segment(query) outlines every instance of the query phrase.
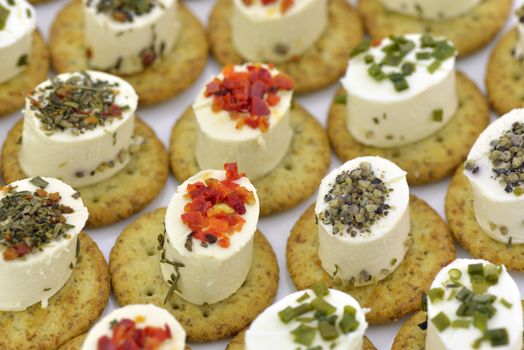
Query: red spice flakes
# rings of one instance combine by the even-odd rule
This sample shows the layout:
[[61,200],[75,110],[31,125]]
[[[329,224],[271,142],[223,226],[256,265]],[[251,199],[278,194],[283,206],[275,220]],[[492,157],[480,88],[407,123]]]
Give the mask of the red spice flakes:
[[382,41],[382,39],[378,38],[376,38],[371,41],[371,46],[376,47],[380,45]]
[[294,87],[294,82],[290,77],[282,73],[272,76],[270,70],[260,65],[253,65],[247,66],[247,71],[235,71],[234,65],[229,65],[224,68],[222,72],[224,76],[222,80],[216,78],[206,86],[205,97],[213,97],[212,111],[216,112],[223,111],[228,111],[232,120],[236,121],[236,127],[239,129],[246,125],[254,129],[259,129],[264,133],[269,129],[270,107],[277,105],[281,101],[278,92],[282,90],[291,91]]
[[[294,0],[281,0],[280,7],[280,9],[281,13],[285,14],[294,3]],[[261,0],[262,5],[266,6],[269,5],[277,3],[278,0]],[[254,0],[243,0],[243,2],[246,6],[250,6],[252,5]]]
[[220,247],[225,248],[230,247],[230,237],[237,232],[241,231],[245,221],[241,216],[246,213],[246,209],[245,205],[251,205],[255,204],[255,198],[254,193],[241,186],[234,182],[245,175],[238,172],[238,168],[236,163],[229,163],[224,165],[226,172],[226,180],[220,180],[211,178],[188,185],[185,197],[190,199],[191,201],[185,205],[184,212],[181,216],[183,222],[191,229],[193,238],[201,241],[203,246],[217,243]]
[[32,252],[32,248],[24,243],[20,243],[7,248],[6,249],[3,253],[3,257],[5,261],[9,261],[17,259],[17,258],[22,257]]
[[113,323],[111,327],[112,331],[112,337],[104,336],[99,338],[97,346],[97,350],[158,350],[167,340],[172,339],[171,330],[167,324],[163,327],[156,327],[148,326],[144,328],[137,328],[137,325],[135,321],[128,319],[123,319]]

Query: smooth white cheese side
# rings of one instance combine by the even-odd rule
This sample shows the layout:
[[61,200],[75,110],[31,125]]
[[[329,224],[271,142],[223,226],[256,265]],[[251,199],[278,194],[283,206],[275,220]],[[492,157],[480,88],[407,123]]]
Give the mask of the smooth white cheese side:
[[[488,329],[506,328],[509,335],[509,345],[493,347],[485,340],[477,350],[488,350],[492,349],[503,350],[521,350],[523,342],[522,338],[523,332],[523,316],[520,292],[518,287],[503,265],[498,284],[489,287],[486,293],[494,294],[498,298],[493,304],[497,311],[487,324]],[[428,326],[426,334],[426,350],[473,350],[472,344],[482,336],[482,332],[473,326],[467,329],[449,327],[440,333],[431,320],[442,311],[452,320],[458,319],[456,312],[460,305],[460,301],[455,298],[448,299],[451,293],[449,289],[445,289],[445,296],[443,301],[431,302],[428,297]],[[468,265],[478,263],[491,264],[485,260],[469,259],[457,259],[439,272],[433,282],[431,288],[443,288],[449,280],[448,270],[457,269],[463,273],[460,282],[471,291],[472,287],[468,272]],[[501,297],[513,305],[509,308],[500,302]]]
[[233,0],[233,12],[231,20],[232,38],[234,47],[245,59],[256,62],[262,61],[276,63],[283,62],[302,54],[313,45],[325,30],[328,20],[327,0],[296,0],[292,6],[284,13],[280,10],[281,1],[277,1],[273,4],[265,5],[259,0],[255,0],[252,5],[246,6],[242,0]]
[[177,0],[163,0],[153,1],[155,5],[151,12],[138,16],[134,15],[133,22],[120,22],[113,19],[110,14],[97,12],[97,5],[102,0],[83,0],[84,26],[84,37],[86,52],[89,66],[95,69],[104,70],[120,74],[131,74],[141,72],[147,65],[143,64],[142,54],[145,49],[152,49],[156,57],[155,63],[170,53],[176,42],[181,26],[178,16],[177,5]]
[[[179,268],[179,278],[177,286],[179,290],[179,295],[186,300],[197,305],[217,303],[227,298],[236,292],[243,284],[250,269],[253,255],[253,244],[259,216],[259,202],[255,189],[246,176],[234,182],[253,192],[255,196],[256,203],[252,205],[246,205],[246,212],[242,217],[245,221],[242,230],[233,234],[230,238],[230,244],[229,248],[223,248],[216,244],[211,244],[206,248],[202,246],[198,240],[193,239],[193,247],[191,252],[185,248],[186,239],[191,230],[181,219],[185,204],[191,201],[183,196],[187,193],[187,185],[211,178],[225,180],[225,170],[204,170],[190,178],[178,187],[169,204],[165,219],[166,234],[164,243],[165,257],[168,261],[182,263],[184,267]],[[161,267],[164,279],[168,281],[175,270],[171,265],[162,263]]]
[[138,330],[148,326],[164,328],[167,324],[171,332],[173,338],[165,341],[158,350],[185,350],[186,333],[178,321],[166,310],[151,304],[137,304],[135,305],[128,305],[112,311],[94,325],[89,332],[82,346],[82,350],[98,350],[98,340],[104,336],[112,337],[111,327],[111,323],[115,321],[119,321],[123,319],[128,319],[136,322]]
[[[92,78],[118,84],[115,102],[118,106],[129,106],[127,110],[122,111],[122,116],[92,130],[88,130],[79,135],[75,135],[68,129],[51,133],[42,129],[42,123],[31,108],[31,101],[27,98],[24,112],[24,121],[22,143],[19,155],[20,165],[26,176],[49,176],[61,179],[74,187],[82,187],[97,183],[111,177],[125,167],[130,159],[128,150],[132,146],[136,111],[138,100],[135,90],[129,83],[115,76],[99,72],[87,71]],[[32,96],[36,98],[42,94],[48,96],[39,91],[51,84],[49,80],[38,86]],[[65,80],[80,73],[66,73],[58,76],[59,80]],[[113,161],[114,167],[107,166],[97,172],[99,165]]]
[[[61,204],[71,207],[75,212],[68,214],[63,214],[66,219],[66,223],[75,226],[65,233],[69,236],[50,243],[44,247],[42,251],[35,251],[23,257],[8,261],[4,260],[2,253],[5,248],[0,247],[0,311],[21,311],[41,301],[43,309],[47,307],[48,300],[58,292],[65,284],[72,273],[71,264],[76,265],[76,252],[78,235],[84,227],[88,217],[88,211],[81,198],[76,199],[72,197],[76,192],[73,188],[59,180],[45,177],[44,180],[50,184],[44,189],[49,193],[58,192],[61,196]],[[39,188],[30,183],[30,179],[25,179],[9,184],[19,191],[34,191]],[[0,192],[0,199],[5,196],[5,192]]]
[[[27,62],[31,59],[32,37],[33,33],[36,27],[36,13],[33,7],[25,0],[16,0],[10,1],[6,0],[0,0],[0,12],[8,11],[8,13],[4,28],[0,30],[0,56],[1,60],[0,69],[0,84],[8,81],[19,74],[27,68]],[[15,5],[9,5],[12,1]]]
[[[276,343],[279,350],[292,350],[301,349],[301,346],[293,341],[293,336],[291,332],[301,324],[295,320],[285,324],[279,318],[278,313],[288,307],[296,307],[302,303],[296,301],[306,293],[311,297],[305,302],[310,302],[315,298],[315,294],[313,290],[305,290],[296,292],[285,297],[268,308],[255,319],[247,331],[245,337],[245,342],[246,350],[265,350],[275,348]],[[358,328],[354,331],[347,334],[341,334],[334,343],[323,340],[318,333],[310,347],[320,346],[324,349],[337,350],[361,350],[363,345],[363,337],[368,325],[366,321],[364,312],[356,300],[348,294],[331,288],[328,295],[323,299],[337,308],[336,312],[332,315],[336,315],[340,318],[344,312],[344,307],[348,305],[356,309],[356,319],[359,323]]]
[[[413,63],[416,69],[414,73],[406,78],[409,85],[408,89],[400,92],[396,91],[392,82],[387,78],[381,81],[377,81],[368,74],[369,65],[365,61],[365,56],[371,55],[375,58],[375,62],[379,62],[387,55],[381,50],[392,43],[391,39],[385,38],[377,47],[370,47],[369,51],[351,58],[345,76],[341,81],[347,93],[347,110],[346,127],[353,137],[362,144],[381,148],[396,147],[417,141],[431,135],[443,127],[454,115],[458,108],[458,98],[455,74],[455,57],[445,60],[435,72],[430,73],[427,68],[434,60],[416,60],[416,52],[430,52],[421,48],[420,40],[421,34],[409,34],[404,36],[415,43],[416,47],[403,59],[401,64],[405,62]],[[435,110],[442,110],[442,121],[436,121],[432,118]],[[385,74],[400,70],[399,67],[384,66],[383,70]]]
[[[475,216],[478,224],[489,236],[498,241],[506,243],[511,239],[513,244],[524,244],[524,223],[522,217],[524,210],[524,196],[517,196],[513,192],[507,193],[492,170],[493,166],[489,156],[491,148],[490,142],[496,140],[516,122],[524,123],[524,109],[515,109],[493,122],[481,133],[468,154],[467,161],[474,161],[480,170],[474,174],[468,170],[464,170],[464,175],[468,178],[473,194],[473,204]],[[507,232],[501,232],[501,227],[505,227]]]
[[481,3],[481,0],[398,0],[380,0],[381,4],[389,10],[403,14],[430,20],[441,21],[467,14],[469,12],[474,8]]
[[[213,101],[213,96],[205,97],[205,87],[200,93],[194,103],[193,108],[198,124],[196,151],[196,158],[200,169],[221,169],[225,163],[234,162],[238,164],[238,168],[251,180],[255,180],[264,176],[276,167],[287,153],[292,139],[293,133],[290,118],[290,111],[293,91],[281,90],[277,94],[281,99],[278,104],[269,107],[270,111],[269,128],[267,132],[263,132],[259,129],[254,129],[245,124],[241,129],[236,129],[236,121],[231,120],[229,111],[214,112],[211,108]],[[246,71],[248,65],[236,66],[235,71]],[[280,72],[275,69],[270,69],[271,74],[275,76]],[[219,74],[216,78],[223,79],[223,75]]]
[[[333,224],[326,225],[319,218],[318,223],[319,246],[318,253],[323,269],[329,274],[344,281],[350,281],[355,285],[365,285],[374,283],[386,277],[398,267],[402,262],[408,249],[406,242],[410,233],[409,188],[406,179],[406,172],[390,161],[379,157],[359,157],[347,162],[327,175],[321,182],[315,208],[315,213],[317,217],[327,209],[328,205],[323,199],[332,187],[338,174],[358,168],[362,162],[370,162],[376,177],[381,178],[385,185],[392,190],[386,203],[392,206],[387,215],[381,218],[370,227],[370,233],[361,232],[354,237],[346,233],[341,234],[333,234]],[[372,277],[370,281],[362,281],[362,270]]]

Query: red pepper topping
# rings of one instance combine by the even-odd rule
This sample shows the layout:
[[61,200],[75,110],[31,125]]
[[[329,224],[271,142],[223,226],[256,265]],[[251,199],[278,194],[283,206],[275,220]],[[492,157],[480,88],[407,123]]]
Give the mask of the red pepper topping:
[[[294,0],[281,0],[280,6],[280,10],[282,14],[285,14],[294,3]],[[278,0],[261,0],[262,5],[266,6],[269,5],[277,3]],[[243,0],[243,2],[246,6],[250,6],[253,4],[253,0]]]
[[280,100],[278,92],[282,90],[292,90],[294,86],[293,80],[288,76],[282,73],[272,76],[269,70],[261,66],[248,66],[246,72],[239,72],[235,71],[234,66],[230,65],[224,68],[222,72],[225,77],[221,80],[216,78],[206,86],[205,97],[213,96],[212,111],[219,112],[224,110],[229,112],[231,119],[237,122],[235,126],[239,129],[246,125],[254,129],[260,129],[263,133],[269,129],[270,107],[277,105]]
[[111,325],[112,333],[112,337],[104,336],[99,338],[98,343],[97,350],[158,350],[167,340],[172,339],[171,330],[167,324],[163,327],[155,327],[147,326],[144,328],[137,328],[137,324],[135,321],[128,319],[123,319]]
[[196,182],[187,186],[187,193],[185,197],[190,199],[191,201],[185,205],[184,212],[181,216],[183,222],[191,229],[193,238],[201,241],[201,245],[205,246],[217,243],[220,247],[225,248],[229,247],[230,243],[230,237],[237,232],[241,231],[245,221],[241,216],[246,213],[246,204],[251,205],[255,204],[255,198],[254,193],[241,186],[234,182],[245,175],[238,172],[237,163],[229,163],[224,165],[226,172],[226,179],[220,181],[213,178],[206,179],[205,182]]

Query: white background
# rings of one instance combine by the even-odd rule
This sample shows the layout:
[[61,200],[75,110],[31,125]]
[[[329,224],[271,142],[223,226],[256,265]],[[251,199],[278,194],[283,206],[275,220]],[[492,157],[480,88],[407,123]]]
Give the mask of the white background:
[[[167,148],[172,127],[179,116],[191,103],[208,78],[219,70],[218,65],[211,57],[199,80],[192,85],[190,89],[173,99],[153,107],[139,109],[139,113],[147,123],[152,126]],[[260,220],[259,227],[269,239],[277,255],[280,268],[280,282],[277,300],[296,290],[286,270],[285,257],[285,247],[290,230],[300,215],[315,199],[316,194],[294,209]],[[495,44],[500,38],[500,34],[490,45],[472,56],[460,60],[457,66],[471,78],[485,91],[484,83],[485,69],[489,55]],[[333,95],[337,87],[336,84],[326,89],[303,97],[298,97],[298,101],[304,106],[325,126],[327,113]],[[444,218],[444,200],[449,180],[447,179],[438,183],[421,187],[411,188],[412,192],[426,201]],[[140,215],[140,213],[124,221],[106,228],[87,231],[98,243],[108,260],[110,250],[120,232]],[[390,349],[396,332],[405,319],[385,325],[371,326],[366,333],[379,350]],[[51,24],[58,10],[65,4],[67,0],[52,0],[48,3],[36,6],[39,28],[47,39]],[[150,211],[159,207],[166,206],[177,184],[171,174],[168,182],[159,196],[144,211]],[[205,24],[214,0],[192,0],[185,2]],[[0,118],[0,142],[3,143],[7,133],[14,123],[21,117],[21,112]],[[193,349],[202,349],[217,350],[225,348],[227,341],[205,344],[192,344]],[[521,291],[524,295],[524,274],[512,272],[512,276],[517,280]],[[516,23],[513,14],[502,31],[503,33]],[[105,311],[111,310],[117,305],[112,297]],[[340,163],[333,154],[331,168],[337,167]],[[462,257],[469,256],[459,247],[457,256]],[[515,6],[522,4],[523,0],[517,0]]]

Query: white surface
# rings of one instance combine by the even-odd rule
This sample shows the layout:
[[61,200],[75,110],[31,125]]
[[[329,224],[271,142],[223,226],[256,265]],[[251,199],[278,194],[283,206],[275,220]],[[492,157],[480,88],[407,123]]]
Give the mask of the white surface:
[[[175,121],[192,102],[202,87],[211,75],[218,73],[218,65],[211,59],[199,80],[186,91],[177,97],[165,103],[149,108],[139,108],[139,113],[155,130],[166,146],[168,143],[171,129]],[[277,254],[280,268],[280,286],[278,291],[277,300],[294,291],[295,288],[286,270],[285,257],[285,246],[290,231],[296,221],[302,213],[310,204],[314,203],[317,194],[313,194],[309,199],[297,207],[280,214],[261,219],[259,228],[266,234]],[[334,85],[319,92],[302,97],[296,99],[325,125],[329,106],[338,84]],[[486,48],[480,52],[470,57],[459,59],[458,67],[479,84],[484,92],[484,79],[488,56],[494,46],[495,40]],[[445,180],[438,183],[422,187],[411,187],[411,192],[426,200],[440,215],[444,216],[444,200],[449,180]],[[92,237],[97,241],[107,258],[112,247],[118,235],[126,226],[139,217],[140,213],[124,221],[104,229],[88,230]],[[405,319],[385,325],[372,326],[368,329],[367,334],[379,350],[389,350],[398,329]],[[47,38],[51,23],[59,9],[66,4],[68,0],[56,0],[37,6],[37,14],[39,27]],[[171,175],[168,183],[156,200],[149,205],[144,212],[153,210],[159,207],[166,206],[175,190],[176,182]],[[185,2],[201,20],[206,21],[214,0],[193,0]],[[14,114],[0,119],[0,140],[2,143],[7,133],[14,123],[21,117],[21,113]],[[227,341],[223,341],[210,344],[198,344],[192,346],[194,350],[220,350],[225,348]],[[516,279],[522,293],[524,290],[524,273],[510,273]],[[341,164],[333,154],[331,169]],[[108,305],[107,310],[113,310],[116,305],[113,298]],[[468,257],[460,247],[458,251],[458,257]],[[509,22],[512,26],[516,21],[512,16]],[[524,0],[516,0],[516,4],[521,5]],[[509,23],[503,31],[504,32],[510,28]]]

